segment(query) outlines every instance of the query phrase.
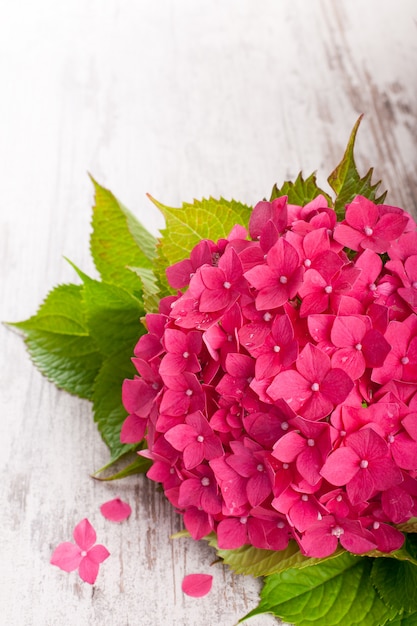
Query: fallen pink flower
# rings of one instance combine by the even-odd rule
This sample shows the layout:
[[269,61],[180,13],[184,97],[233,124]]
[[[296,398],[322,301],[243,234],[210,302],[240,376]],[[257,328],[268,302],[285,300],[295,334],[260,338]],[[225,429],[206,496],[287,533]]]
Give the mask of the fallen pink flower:
[[114,522],[121,522],[128,518],[131,514],[132,510],[129,504],[123,501],[119,498],[116,498],[104,503],[100,506],[100,510],[103,516],[107,519]]
[[186,594],[192,597],[201,597],[207,595],[210,591],[212,587],[213,577],[207,574],[192,574],[185,576],[182,582],[182,591]]
[[73,535],[76,544],[69,542],[64,542],[58,545],[52,555],[50,563],[67,572],[71,572],[77,569],[82,580],[90,584],[94,584],[98,574],[100,564],[110,556],[109,552],[104,546],[99,544],[95,545],[96,539],[96,532],[86,517],[74,528]]

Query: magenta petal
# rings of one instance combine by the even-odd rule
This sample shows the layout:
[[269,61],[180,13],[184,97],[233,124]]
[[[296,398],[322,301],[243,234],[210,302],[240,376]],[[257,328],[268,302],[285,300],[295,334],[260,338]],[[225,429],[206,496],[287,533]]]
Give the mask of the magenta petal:
[[57,546],[52,555],[50,563],[57,566],[61,569],[67,572],[71,572],[78,568],[79,565],[82,558],[80,548],[72,543],[68,542],[63,542]]
[[340,486],[344,485],[352,479],[359,470],[359,458],[355,452],[349,447],[344,447],[336,450],[330,454],[323,466],[320,473],[328,482],[336,486]]
[[131,508],[129,504],[123,501],[119,498],[116,498],[101,505],[100,510],[103,516],[108,520],[116,522],[120,522],[126,519],[130,516],[131,512]]
[[96,540],[96,533],[93,527],[86,517],[75,527],[73,534],[74,539],[78,546],[84,551],[88,551],[95,542]]
[[83,558],[79,566],[79,574],[82,579],[86,582],[90,584],[94,584],[98,574],[99,570],[99,563],[96,562],[89,558],[88,554],[87,556]]
[[179,451],[184,451],[185,447],[195,442],[197,438],[197,434],[195,429],[191,426],[187,424],[179,424],[168,430],[165,434],[165,438],[175,449]]
[[127,417],[123,423],[120,435],[120,439],[121,443],[138,443],[143,439],[147,424],[147,420],[136,415],[137,414],[132,414]]
[[182,591],[186,594],[192,597],[202,597],[208,594],[212,588],[213,576],[206,574],[191,574],[186,576],[185,576],[182,582]]
[[88,552],[88,558],[95,563],[100,564],[110,556],[110,553],[104,545],[98,544],[92,547]]

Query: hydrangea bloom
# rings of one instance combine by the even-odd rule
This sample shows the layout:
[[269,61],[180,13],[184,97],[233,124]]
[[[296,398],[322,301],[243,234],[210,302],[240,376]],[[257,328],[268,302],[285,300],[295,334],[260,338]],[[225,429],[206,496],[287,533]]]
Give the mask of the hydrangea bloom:
[[139,442],[145,432],[148,449],[142,453],[154,462],[147,476],[161,483],[170,502],[184,515],[184,524],[196,540],[214,531],[220,548],[233,549],[249,543],[258,548],[281,550],[294,538],[304,555],[326,557],[340,545],[358,555],[373,549],[389,552],[400,547],[405,537],[393,526],[417,515],[417,224],[400,208],[376,204],[358,195],[346,208],[345,218],[340,223],[322,195],[304,207],[289,205],[285,196],[255,205],[247,230],[237,225],[226,240],[199,242],[188,258],[167,269],[168,280],[177,294],[161,300],[159,313],[146,315],[148,334],[139,339],[133,360],[139,375],[123,386],[123,400],[129,415],[122,429],[122,442]]

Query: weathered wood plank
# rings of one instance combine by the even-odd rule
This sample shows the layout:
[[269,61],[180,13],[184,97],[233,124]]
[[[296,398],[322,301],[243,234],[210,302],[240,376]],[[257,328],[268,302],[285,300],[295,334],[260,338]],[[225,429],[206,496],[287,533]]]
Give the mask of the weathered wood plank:
[[[87,251],[92,191],[87,170],[116,193],[154,233],[163,223],[145,197],[147,190],[170,205],[208,195],[233,197],[252,204],[269,193],[274,182],[317,169],[321,185],[340,158],[351,129],[359,114],[365,114],[357,145],[357,160],[362,169],[375,165],[375,173],[390,190],[389,200],[417,213],[417,81],[415,72],[417,7],[412,0],[342,0],[286,0],[282,2],[161,0],[157,3],[40,0],[36,3],[9,3],[0,24],[0,77],[3,87],[0,102],[1,250],[2,320],[27,318],[53,284],[75,280],[72,269],[61,259],[64,254],[89,273],[95,272]],[[258,581],[235,576],[218,565],[210,567],[214,554],[202,543],[169,538],[182,524],[155,486],[142,477],[107,486],[89,477],[108,457],[92,422],[89,404],[57,391],[31,366],[20,339],[2,327],[0,440],[2,447],[0,623],[20,625],[196,626],[230,626],[257,603]],[[87,515],[97,528],[98,538],[112,551],[93,589],[48,564],[53,547],[70,537],[75,524]],[[205,598],[196,600],[182,596],[181,581],[185,573],[209,571],[215,576],[213,591]],[[126,498],[134,508],[130,520],[114,526],[100,517],[99,504],[115,495]],[[266,616],[248,623],[266,625],[275,621]]]

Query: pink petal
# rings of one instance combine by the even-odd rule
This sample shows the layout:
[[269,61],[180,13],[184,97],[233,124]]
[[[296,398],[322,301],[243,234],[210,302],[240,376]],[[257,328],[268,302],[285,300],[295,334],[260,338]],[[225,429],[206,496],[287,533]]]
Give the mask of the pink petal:
[[116,498],[101,505],[100,510],[103,516],[108,520],[116,522],[120,522],[126,519],[130,516],[131,512],[131,508],[129,504],[123,501],[119,498]]
[[99,563],[92,560],[87,556],[83,558],[79,566],[79,574],[82,579],[86,582],[90,584],[94,584],[98,574],[99,570]]
[[120,439],[121,443],[138,443],[143,439],[147,424],[147,419],[140,417],[135,414],[132,414],[127,417],[123,423],[120,435]]
[[192,597],[202,597],[208,594],[212,588],[213,576],[206,574],[191,574],[186,576],[185,576],[182,582],[182,591],[186,594]]
[[86,517],[75,527],[73,534],[74,539],[78,546],[84,551],[88,551],[93,545],[96,541],[96,533],[93,527]]
[[98,544],[91,548],[88,552],[88,559],[95,563],[100,564],[110,556],[110,553],[104,545]]
[[67,572],[71,572],[78,568],[79,565],[82,558],[79,547],[69,542],[63,542],[57,546],[52,555],[50,563],[57,566],[61,569]]
[[343,448],[339,448],[329,455],[320,473],[327,481],[336,486],[340,486],[344,485],[352,479],[359,469],[359,458],[355,452],[349,447],[345,447]]

